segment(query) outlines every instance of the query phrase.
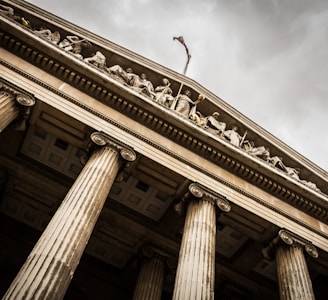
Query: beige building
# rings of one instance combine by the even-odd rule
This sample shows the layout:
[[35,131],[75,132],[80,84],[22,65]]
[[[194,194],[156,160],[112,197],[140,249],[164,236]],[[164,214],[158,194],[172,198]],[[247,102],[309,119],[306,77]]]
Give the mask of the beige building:
[[276,299],[326,299],[328,292],[328,178],[327,173],[276,138],[193,80],[157,64],[23,1],[1,0],[0,5],[0,182],[0,293],[3,299]]

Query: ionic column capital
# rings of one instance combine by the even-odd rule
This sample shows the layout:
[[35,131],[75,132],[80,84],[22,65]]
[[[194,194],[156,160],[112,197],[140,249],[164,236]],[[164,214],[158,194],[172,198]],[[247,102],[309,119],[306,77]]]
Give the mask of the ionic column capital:
[[262,253],[266,259],[271,260],[273,260],[275,256],[276,248],[281,246],[284,245],[303,248],[307,254],[309,254],[311,257],[316,258],[319,256],[318,252],[315,246],[309,241],[285,229],[281,229],[278,233],[277,237],[276,237],[270,242],[268,246],[262,249]]
[[19,91],[18,88],[16,89],[13,87],[1,81],[0,82],[0,91],[11,95],[16,101],[19,104],[26,107],[30,107],[34,105],[35,105],[35,98],[33,97],[34,96],[23,91]]
[[231,206],[228,200],[223,196],[213,191],[212,191],[198,183],[191,183],[189,186],[188,190],[189,190],[182,198],[180,202],[175,205],[175,209],[176,211],[179,215],[183,215],[185,211],[185,204],[189,199],[191,195],[204,201],[207,201],[211,203],[220,209],[220,211],[224,212],[228,212],[231,210]]
[[193,183],[189,185],[189,190],[193,196],[197,198],[201,198],[210,202],[211,202],[217,206],[220,210],[224,212],[228,212],[231,210],[231,206],[227,199],[223,196],[215,192],[210,190],[203,186],[197,183]]
[[28,93],[17,88],[13,87],[9,84],[7,84],[0,80],[0,132],[15,120],[14,129],[18,131],[22,131],[26,130],[26,124],[31,114],[31,109],[34,105],[36,101],[32,95]]
[[151,259],[152,258],[158,258],[164,261],[168,258],[169,255],[165,253],[160,249],[153,245],[149,243],[147,243],[143,245],[141,249],[141,254],[143,258]]
[[177,264],[177,257],[172,253],[166,252],[168,251],[163,251],[163,249],[151,243],[148,243],[148,242],[143,245],[141,249],[139,258],[142,260],[145,259],[158,259],[162,261],[167,271],[168,270],[176,270]]
[[16,101],[20,106],[20,114],[16,123],[15,128],[16,131],[25,131],[27,127],[27,120],[30,118],[31,114],[32,107],[36,104],[35,98],[26,94],[18,94],[16,97]]
[[124,144],[109,136],[102,132],[93,132],[90,137],[93,142],[94,143],[99,146],[108,146],[113,148],[117,150],[120,154],[123,159],[129,162],[131,162],[135,160],[137,156],[136,155],[135,151],[130,147]]
[[0,80],[0,90],[2,93],[6,93],[13,97],[14,98],[19,94],[21,93],[16,89],[5,83]]
[[30,107],[35,105],[35,98],[29,95],[25,94],[17,94],[16,96],[16,100],[21,106],[26,107]]

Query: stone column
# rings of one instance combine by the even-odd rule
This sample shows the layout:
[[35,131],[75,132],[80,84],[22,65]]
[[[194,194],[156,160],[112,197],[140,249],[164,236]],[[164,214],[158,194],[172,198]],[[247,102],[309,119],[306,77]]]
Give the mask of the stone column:
[[133,300],[146,300],[144,299],[161,300],[162,292],[164,281],[165,268],[164,261],[165,258],[160,254],[155,252],[151,247],[148,246],[143,248],[143,258],[141,267],[138,278],[133,297]]
[[26,127],[26,123],[25,125],[27,119],[30,114],[31,107],[35,104],[34,98],[28,95],[22,94],[5,85],[2,83],[0,83],[0,133],[12,122],[21,115],[22,119],[17,129],[20,130],[24,130]]
[[[214,299],[215,260],[216,221],[216,205],[222,210],[226,212],[230,211],[230,206],[227,200],[221,196],[207,190],[197,184],[190,184],[189,190],[193,197],[186,195],[182,201],[183,204],[188,196],[189,200],[179,256],[179,259],[174,288],[173,299],[177,300],[202,299]],[[181,207],[181,202],[176,208],[178,212]]]
[[88,161],[45,230],[5,295],[3,299],[63,299],[66,291],[85,248],[120,166],[119,154],[129,161],[135,160],[135,153],[130,149],[123,148],[116,144],[100,133],[94,133],[91,137],[94,142],[102,147],[95,150]]
[[315,247],[309,242],[301,238],[286,230],[280,230],[277,239],[276,237],[264,252],[266,257],[272,258],[272,255],[275,255],[277,266],[277,271],[279,287],[280,297],[281,300],[293,300],[291,299],[308,300],[315,299],[313,289],[304,254],[304,249],[311,257],[318,258],[318,253]]

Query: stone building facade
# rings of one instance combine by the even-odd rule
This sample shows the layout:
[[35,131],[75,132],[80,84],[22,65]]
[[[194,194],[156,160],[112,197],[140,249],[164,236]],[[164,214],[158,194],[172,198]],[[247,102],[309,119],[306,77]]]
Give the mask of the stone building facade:
[[0,4],[0,209],[1,216],[0,291],[4,299],[274,299],[326,299],[328,275],[328,195],[328,174],[193,80],[157,64],[23,1],[2,0]]

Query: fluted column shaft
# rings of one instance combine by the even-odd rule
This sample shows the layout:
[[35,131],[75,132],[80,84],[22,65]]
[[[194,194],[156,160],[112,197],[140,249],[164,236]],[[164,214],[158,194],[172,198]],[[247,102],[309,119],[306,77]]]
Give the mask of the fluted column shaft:
[[4,91],[0,91],[0,132],[1,132],[19,115],[19,109],[14,96]]
[[95,151],[90,158],[73,185],[29,256],[15,279],[5,295],[3,299],[62,299],[70,282],[88,241],[115,178],[119,169],[119,155],[116,149],[106,146]]
[[133,300],[144,300],[148,299],[155,300],[160,300],[161,298],[164,280],[164,264],[163,260],[159,257],[152,257],[154,258],[145,259],[141,267],[137,282],[134,293]]
[[276,254],[277,268],[280,296],[280,300],[290,300],[294,299],[301,300],[308,300],[315,299],[313,291],[312,285],[303,251],[303,247],[297,246],[282,245],[276,248]]
[[190,201],[188,206],[179,256],[178,266],[176,275],[173,299],[177,300],[204,299],[214,299],[215,254],[216,217],[216,208],[213,202],[200,199],[199,201],[194,200]]

